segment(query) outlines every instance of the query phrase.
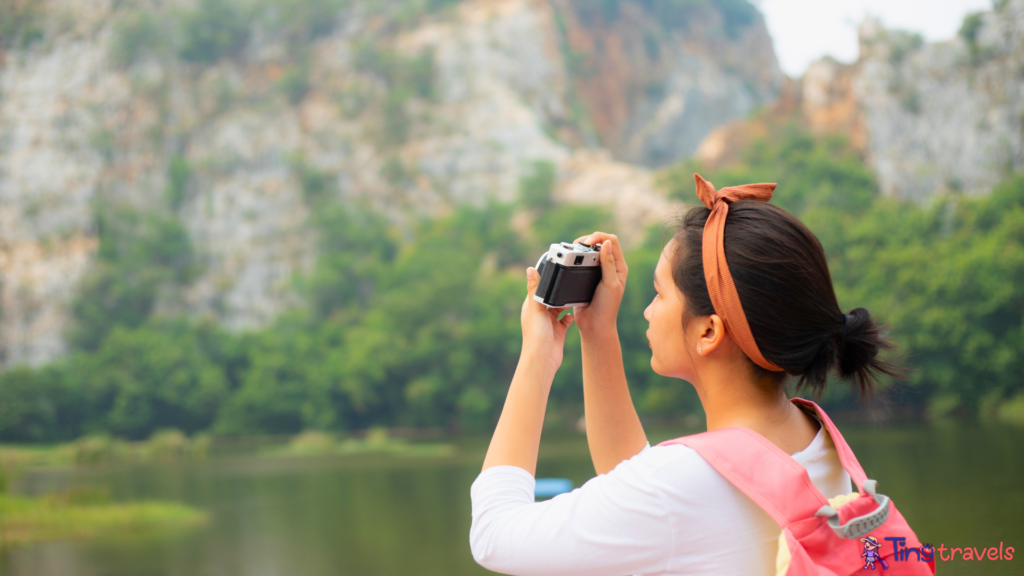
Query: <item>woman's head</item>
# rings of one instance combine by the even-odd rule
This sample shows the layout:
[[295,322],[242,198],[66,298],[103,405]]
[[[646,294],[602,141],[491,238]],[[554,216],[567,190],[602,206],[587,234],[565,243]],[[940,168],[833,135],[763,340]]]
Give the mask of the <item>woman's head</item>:
[[[798,220],[780,208],[761,201],[741,200],[731,204],[726,219],[724,246],[726,259],[751,332],[763,357],[786,371],[770,372],[743,356],[751,371],[760,378],[782,381],[787,373],[800,378],[798,385],[821,391],[834,368],[863,393],[869,392],[879,373],[895,375],[897,368],[877,357],[880,351],[891,348],[865,308],[856,308],[846,317],[838,306],[822,247],[815,236]],[[702,258],[703,230],[711,210],[702,206],[690,210],[682,219],[674,236],[664,250],[655,273],[657,295],[645,314],[651,324],[649,334],[654,355],[651,365],[658,373],[692,379],[695,355],[702,355],[700,342],[722,337],[723,327],[708,294]]]

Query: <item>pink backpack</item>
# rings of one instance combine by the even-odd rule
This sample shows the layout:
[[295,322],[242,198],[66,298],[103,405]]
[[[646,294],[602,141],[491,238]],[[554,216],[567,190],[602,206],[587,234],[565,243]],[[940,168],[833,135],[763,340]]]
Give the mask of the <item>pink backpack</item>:
[[797,576],[809,575],[828,576],[865,574],[864,569],[880,569],[889,574],[934,575],[934,547],[923,545],[887,496],[876,493],[876,481],[868,478],[845,440],[825,413],[814,402],[794,397],[793,402],[813,409],[833,441],[842,465],[860,492],[827,499],[810,480],[806,469],[768,440],[748,428],[730,427],[666,441],[659,445],[683,444],[695,450],[726,479],[757,504],[782,527],[777,558],[777,576]]

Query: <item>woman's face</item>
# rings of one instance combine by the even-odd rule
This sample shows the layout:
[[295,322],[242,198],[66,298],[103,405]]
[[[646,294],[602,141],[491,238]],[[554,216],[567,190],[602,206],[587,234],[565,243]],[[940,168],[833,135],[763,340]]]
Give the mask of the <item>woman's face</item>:
[[652,350],[651,368],[658,374],[692,381],[693,371],[692,357],[697,355],[696,349],[689,351],[683,327],[683,315],[686,308],[685,298],[677,288],[672,277],[671,259],[676,242],[668,242],[662,252],[654,274],[654,283],[656,294],[652,302],[645,310],[644,317],[649,321],[649,328],[646,334]]

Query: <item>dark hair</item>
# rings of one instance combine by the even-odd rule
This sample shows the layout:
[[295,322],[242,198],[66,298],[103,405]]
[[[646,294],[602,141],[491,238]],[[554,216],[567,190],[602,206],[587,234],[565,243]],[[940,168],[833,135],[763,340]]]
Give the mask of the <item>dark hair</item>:
[[[761,201],[743,200],[730,204],[726,221],[724,244],[727,262],[753,336],[763,356],[786,371],[775,372],[764,369],[748,358],[749,363],[760,375],[773,377],[781,383],[787,375],[798,376],[797,389],[807,387],[820,394],[833,368],[863,396],[870,394],[880,375],[899,376],[902,372],[898,366],[879,358],[880,351],[895,349],[865,308],[854,308],[846,319],[837,302],[823,249],[815,235],[797,219],[781,208]],[[710,214],[708,207],[700,206],[690,210],[681,220],[673,238],[672,273],[676,286],[686,297],[688,318],[716,313],[708,293],[702,262],[702,242],[704,225]]]

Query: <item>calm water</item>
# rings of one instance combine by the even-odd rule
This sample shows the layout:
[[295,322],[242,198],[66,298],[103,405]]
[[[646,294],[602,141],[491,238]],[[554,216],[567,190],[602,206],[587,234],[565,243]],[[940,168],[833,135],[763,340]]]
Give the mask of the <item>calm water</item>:
[[[487,573],[472,561],[467,541],[470,518],[469,487],[478,472],[486,439],[462,441],[459,456],[444,460],[398,460],[379,457],[265,459],[250,457],[221,458],[204,464],[69,472],[36,472],[21,478],[20,487],[25,492],[45,492],[77,485],[108,485],[117,500],[152,498],[180,500],[207,509],[213,517],[207,526],[182,533],[141,536],[121,536],[85,542],[58,542],[17,549],[0,556],[0,574],[15,576],[176,576],[466,575]],[[1024,430],[1010,428],[919,425],[908,428],[866,429],[847,426],[842,428],[869,475],[879,480],[879,490],[891,496],[923,541],[960,547],[1015,546],[1019,557],[1013,561],[939,562],[939,574],[1024,574]],[[569,477],[578,485],[594,474],[581,436],[546,440],[538,473],[543,476]],[[677,434],[665,431],[651,434],[652,443]]]

